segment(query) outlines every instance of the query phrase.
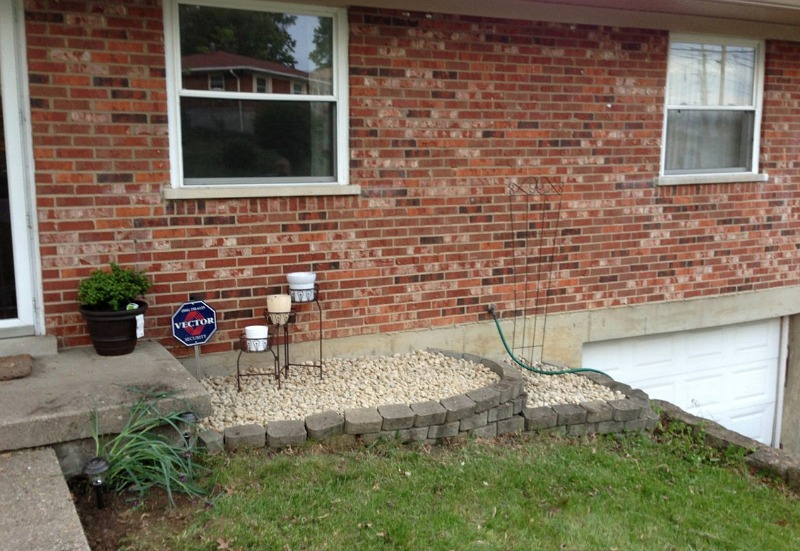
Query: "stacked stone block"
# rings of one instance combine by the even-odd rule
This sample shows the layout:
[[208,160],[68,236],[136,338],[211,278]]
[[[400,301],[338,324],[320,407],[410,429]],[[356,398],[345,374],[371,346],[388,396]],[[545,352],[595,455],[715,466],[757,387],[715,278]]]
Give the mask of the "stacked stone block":
[[525,432],[571,436],[649,430],[656,426],[659,418],[650,408],[647,394],[598,373],[588,372],[584,374],[596,383],[622,392],[627,398],[608,401],[594,401],[577,404],[560,404],[549,407],[527,408],[523,377],[516,369],[480,357],[437,351],[452,356],[460,357],[481,363],[499,375],[500,381],[463,394],[411,404],[388,404],[375,407],[350,409],[341,414],[331,411],[313,414],[302,420],[271,421],[265,428],[259,425],[246,425],[228,428],[222,436],[209,430],[201,435],[209,451],[234,450],[252,447],[266,447],[276,449],[302,445],[308,441],[322,442],[327,445],[346,446],[386,439],[409,443],[435,444],[444,439],[459,437],[489,438]]

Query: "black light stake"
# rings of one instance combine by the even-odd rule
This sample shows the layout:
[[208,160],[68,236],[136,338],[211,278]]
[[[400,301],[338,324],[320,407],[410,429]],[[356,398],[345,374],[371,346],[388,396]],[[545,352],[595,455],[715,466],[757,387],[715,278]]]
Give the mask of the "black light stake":
[[186,411],[180,415],[181,426],[180,428],[183,439],[189,453],[193,452],[196,446],[197,434],[196,425],[199,419],[195,413],[191,411]]
[[98,509],[104,508],[103,489],[104,480],[110,464],[103,458],[99,457],[92,457],[86,464],[84,468],[84,474],[90,482],[91,486],[95,488],[96,500],[96,504]]

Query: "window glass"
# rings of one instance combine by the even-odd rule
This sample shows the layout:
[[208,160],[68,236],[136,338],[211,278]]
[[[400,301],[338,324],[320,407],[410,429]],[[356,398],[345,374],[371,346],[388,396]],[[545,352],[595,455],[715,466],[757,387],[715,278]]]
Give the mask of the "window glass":
[[665,176],[674,175],[752,172],[757,170],[758,122],[760,118],[760,66],[759,45],[755,42],[700,39],[695,42],[688,40],[673,40],[670,46],[668,64],[664,142],[662,169]]
[[272,93],[288,93],[300,89],[305,94],[328,95],[333,92],[332,57],[332,17],[323,17],[181,4],[179,8],[182,85],[183,89],[198,89],[201,81],[205,85],[205,76],[210,71],[225,71],[237,85],[227,91],[254,91],[253,81],[259,77],[273,80]]
[[206,179],[213,178],[253,178],[272,179],[304,177],[308,181],[334,181],[334,133],[335,105],[327,102],[252,101],[199,98],[184,98],[181,108],[184,174],[186,178]]
[[756,60],[755,48],[712,44],[675,43],[671,46],[669,65],[669,92],[668,103],[675,105],[701,105],[705,106],[724,105],[750,106],[753,102],[754,69]]
[[180,161],[182,178],[178,185],[201,186],[346,183],[346,125],[346,80],[336,78],[337,73],[346,74],[345,48],[335,48],[335,41],[346,37],[344,11],[330,8],[298,6],[296,13],[281,12],[288,5],[232,0],[196,4],[173,0],[175,9],[170,15],[178,20],[167,27],[178,32],[177,39],[168,41],[175,68],[174,124],[178,124],[175,159]]
[[701,172],[715,170],[724,172],[731,171],[751,171],[753,120],[753,113],[741,111],[695,110],[671,110],[668,117],[667,128],[667,141],[670,145],[666,152],[665,163],[666,170],[676,173],[681,172]]

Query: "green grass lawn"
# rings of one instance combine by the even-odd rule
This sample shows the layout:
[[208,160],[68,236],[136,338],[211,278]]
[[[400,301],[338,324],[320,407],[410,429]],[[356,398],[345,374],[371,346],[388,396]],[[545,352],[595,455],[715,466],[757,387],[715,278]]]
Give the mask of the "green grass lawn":
[[406,447],[388,443],[358,450],[330,451],[311,446],[299,451],[268,456],[263,451],[209,459],[217,483],[213,507],[198,513],[188,528],[172,533],[167,522],[163,530],[132,539],[129,549],[221,550],[362,550],[385,549],[412,550],[737,550],[800,550],[800,501],[776,483],[748,473],[740,453],[722,454],[698,445],[696,439],[677,425],[657,440],[646,433],[572,439],[526,435],[489,442],[465,441],[434,447]]

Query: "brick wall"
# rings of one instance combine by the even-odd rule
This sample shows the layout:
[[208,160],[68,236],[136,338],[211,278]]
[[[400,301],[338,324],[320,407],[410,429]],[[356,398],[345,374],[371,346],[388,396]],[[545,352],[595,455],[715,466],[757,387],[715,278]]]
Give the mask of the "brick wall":
[[[351,181],[362,186],[362,197],[283,198],[164,201],[160,192],[169,182],[162,19],[159,1],[82,2],[28,1],[26,13],[38,205],[47,328],[65,347],[89,343],[76,304],[76,282],[88,272],[111,261],[136,265],[152,274],[157,284],[148,297],[147,333],[184,355],[170,335],[170,315],[192,293],[202,294],[219,313],[219,330],[204,352],[230,350],[244,326],[261,320],[266,295],[276,290],[289,270],[315,270],[323,290],[326,338],[443,326],[486,319],[486,304],[497,303],[502,313],[513,309],[522,260],[527,256],[518,227],[520,206],[508,193],[509,185],[528,186],[535,176],[563,187],[557,247],[552,250],[551,312],[708,296],[797,284],[797,183],[800,116],[800,43],[768,43],[761,166],[771,174],[768,183],[655,187],[652,179],[658,174],[668,34],[663,32],[355,9],[350,10]],[[532,219],[556,220],[557,203],[550,199]],[[315,325],[300,324],[307,338],[314,338]]]

